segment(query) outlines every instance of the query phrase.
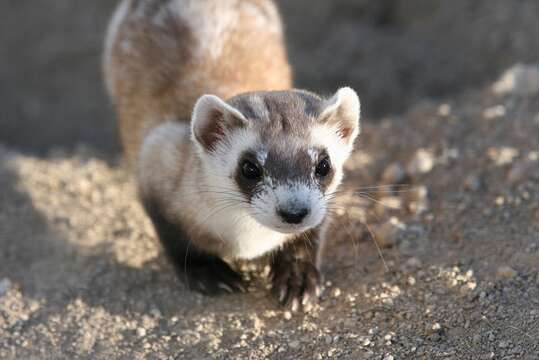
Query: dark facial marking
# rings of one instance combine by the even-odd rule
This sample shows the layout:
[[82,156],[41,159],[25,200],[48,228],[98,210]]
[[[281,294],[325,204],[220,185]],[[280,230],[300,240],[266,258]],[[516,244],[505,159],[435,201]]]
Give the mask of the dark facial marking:
[[269,151],[268,154],[265,166],[268,174],[277,184],[281,183],[282,184],[289,182],[299,182],[308,183],[312,182],[312,170],[313,166],[312,161],[306,149],[295,149],[283,147],[274,148]]
[[248,160],[244,160],[241,164],[241,168],[242,174],[243,177],[249,180],[258,180],[260,179],[262,175],[262,171],[258,165]]
[[[315,164],[314,172],[319,185],[322,192],[325,192],[328,187],[331,183],[335,173],[335,170],[331,162],[331,160],[326,150],[322,149],[318,151],[318,158]],[[319,166],[326,158],[329,165],[329,171],[323,176],[316,176],[317,170]]]
[[[325,191],[330,184],[334,174],[333,168],[325,177],[316,177],[315,172],[316,166],[322,157],[313,162],[307,148],[303,148],[297,144],[305,143],[310,129],[319,116],[323,102],[317,95],[304,91],[295,90],[285,92],[279,91],[242,94],[227,101],[248,118],[258,118],[263,121],[253,121],[254,131],[258,132],[264,145],[269,150],[264,166],[264,175],[272,179],[274,185],[298,182],[320,187],[321,191]],[[247,181],[238,169],[234,176],[239,188],[249,201],[260,187],[261,182]],[[256,156],[252,153],[242,155],[256,164]],[[258,96],[261,101],[254,104],[250,101],[252,95]],[[321,148],[320,156],[328,154]]]
[[315,168],[315,175],[319,178],[323,178],[327,176],[331,170],[331,165],[330,161],[328,157],[323,157],[318,163]]
[[[237,168],[235,172],[234,179],[240,190],[249,202],[253,196],[256,191],[257,187],[261,182],[261,178],[264,173],[264,170],[260,164],[259,164],[255,154],[251,152],[246,152],[240,156],[238,163]],[[252,169],[247,169],[254,165],[260,173],[260,176],[255,177],[250,175]]]
[[[267,158],[263,167],[259,164],[254,152],[245,152],[240,158],[235,172],[234,179],[243,195],[250,201],[260,187],[264,176],[270,177],[273,181],[274,186],[294,182],[300,182],[308,184],[318,185],[321,191],[324,193],[332,181],[335,171],[331,164],[331,160],[325,149],[319,150],[317,159],[314,164],[307,150],[301,149],[295,150],[277,147],[269,150]],[[328,159],[329,168],[324,177],[316,175],[317,167],[323,159]],[[260,171],[260,176],[246,176],[245,170],[249,171],[254,169],[246,169],[246,162],[249,168],[252,166],[256,166],[257,171]]]

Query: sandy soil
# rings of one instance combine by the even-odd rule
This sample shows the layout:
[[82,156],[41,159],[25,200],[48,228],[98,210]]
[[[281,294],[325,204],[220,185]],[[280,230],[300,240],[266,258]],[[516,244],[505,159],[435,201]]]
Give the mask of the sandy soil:
[[[248,294],[211,298],[188,292],[177,280],[161,254],[152,229],[136,199],[129,175],[112,159],[101,160],[82,147],[73,153],[57,151],[39,159],[0,147],[0,359],[327,359],[539,359],[539,132],[539,99],[537,94],[500,96],[487,89],[467,93],[443,103],[423,102],[401,116],[382,119],[367,119],[355,154],[349,164],[341,212],[332,231],[325,266],[326,288],[319,306],[307,314],[291,314],[279,308],[267,292],[263,261],[253,265],[241,264],[254,281]],[[387,183],[398,183],[402,186],[368,188]],[[381,257],[370,234],[374,234],[381,248]]]

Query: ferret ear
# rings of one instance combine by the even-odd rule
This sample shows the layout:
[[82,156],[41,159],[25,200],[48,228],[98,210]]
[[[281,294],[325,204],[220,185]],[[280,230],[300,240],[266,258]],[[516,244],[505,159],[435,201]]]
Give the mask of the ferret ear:
[[345,141],[347,145],[352,145],[355,139],[360,132],[360,101],[355,91],[349,87],[342,87],[330,99],[326,100],[321,113],[318,119],[319,122],[326,124],[335,128],[339,136]]
[[227,131],[233,128],[246,126],[248,123],[247,119],[235,108],[225,102],[215,95],[202,95],[195,104],[191,120],[192,137],[194,141],[200,144],[205,150],[210,151],[214,150],[216,143],[225,136]]

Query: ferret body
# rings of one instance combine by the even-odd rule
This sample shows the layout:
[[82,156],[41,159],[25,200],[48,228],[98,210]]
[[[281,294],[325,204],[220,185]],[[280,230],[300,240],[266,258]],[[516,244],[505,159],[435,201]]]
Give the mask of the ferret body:
[[280,18],[276,6],[269,0],[122,0],[112,18],[106,38],[104,60],[104,76],[107,89],[112,100],[118,117],[121,140],[128,162],[135,166],[142,139],[149,129],[166,120],[189,121],[195,101],[202,95],[210,93],[225,99],[246,91],[287,89],[291,87],[291,73],[283,40]]
[[273,287],[280,301],[295,310],[315,300],[320,281],[319,254],[330,218],[330,204],[343,175],[343,165],[353,148],[353,142],[359,132],[360,103],[356,93],[351,88],[342,88],[331,98],[325,99],[306,91],[291,89],[291,74],[285,51],[279,15],[274,4],[267,0],[124,0],[119,6],[110,25],[105,52],[105,77],[119,120],[120,133],[127,159],[136,169],[140,198],[171,261],[190,288],[209,294],[244,290],[243,279],[224,260],[231,259],[252,259],[273,252],[271,263]]

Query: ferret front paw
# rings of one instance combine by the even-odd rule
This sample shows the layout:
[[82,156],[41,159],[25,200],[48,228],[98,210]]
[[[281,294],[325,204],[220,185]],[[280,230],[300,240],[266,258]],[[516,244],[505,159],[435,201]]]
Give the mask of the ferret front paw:
[[213,296],[229,293],[242,292],[246,292],[246,284],[240,274],[235,271],[224,261],[216,257],[209,257],[207,261],[190,264],[188,260],[183,275],[184,281],[189,289],[208,295]]
[[295,312],[301,307],[305,311],[309,311],[318,300],[320,293],[320,285],[321,279],[319,271],[312,263],[303,261],[277,261],[272,265],[271,278],[273,291],[281,304]]

